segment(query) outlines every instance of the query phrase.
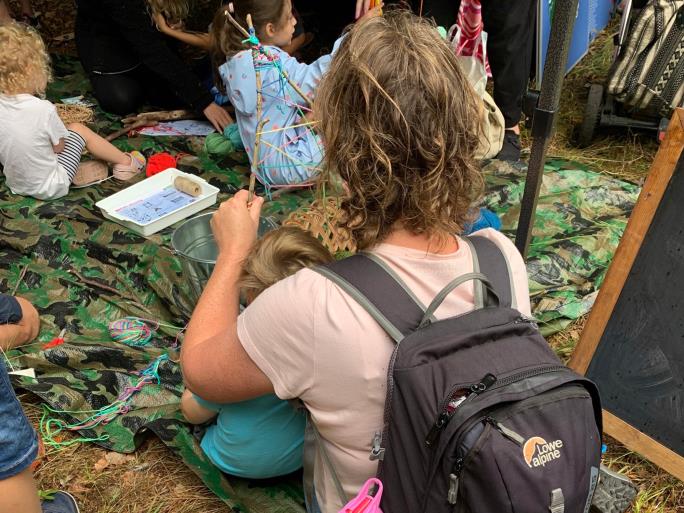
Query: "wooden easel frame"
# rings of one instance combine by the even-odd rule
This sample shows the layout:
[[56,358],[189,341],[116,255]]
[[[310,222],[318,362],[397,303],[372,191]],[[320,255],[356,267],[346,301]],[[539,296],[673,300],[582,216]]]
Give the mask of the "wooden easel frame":
[[[669,183],[684,147],[684,109],[679,108],[674,112],[665,137],[650,169],[649,173],[608,271],[579,342],[569,363],[570,367],[581,374],[585,374],[601,339],[642,244]],[[640,453],[659,466],[684,482],[684,458],[610,412],[603,410],[604,431],[632,450]]]

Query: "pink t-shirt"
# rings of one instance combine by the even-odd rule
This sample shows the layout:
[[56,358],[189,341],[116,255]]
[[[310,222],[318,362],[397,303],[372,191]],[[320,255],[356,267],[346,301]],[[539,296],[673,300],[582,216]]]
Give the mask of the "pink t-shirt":
[[[299,398],[304,402],[321,434],[347,496],[354,497],[365,481],[376,474],[377,462],[369,459],[373,434],[382,430],[388,364],[394,345],[391,339],[363,308],[336,285],[314,271],[305,269],[274,285],[261,294],[238,318],[238,336],[247,353],[272,382],[277,396],[283,399]],[[457,276],[474,271],[470,247],[459,238],[459,249],[452,254],[438,255],[386,244],[379,245],[371,251],[389,264],[423,304],[427,305],[442,288]],[[508,257],[515,290],[517,307],[524,315],[530,315],[529,292],[525,265],[515,246],[503,234],[491,229],[477,232],[495,242]],[[315,488],[323,513],[337,512],[342,506],[320,455],[316,453],[315,472]],[[437,319],[468,312],[474,308],[474,284],[470,282],[453,291],[436,312]]]

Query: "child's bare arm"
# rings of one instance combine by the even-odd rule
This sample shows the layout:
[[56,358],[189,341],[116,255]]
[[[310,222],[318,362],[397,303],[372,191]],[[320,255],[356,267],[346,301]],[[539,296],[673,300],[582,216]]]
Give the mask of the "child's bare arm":
[[58,144],[53,146],[53,148],[54,152],[58,154],[62,152],[64,150],[65,144],[65,139],[63,138],[61,138]]
[[207,51],[211,50],[211,44],[210,35],[207,33],[200,33],[188,32],[171,27],[162,14],[158,13],[154,15],[154,20],[158,30],[165,34],[191,46],[195,46]]
[[217,415],[217,412],[205,408],[198,403],[189,389],[186,389],[183,394],[181,401],[181,410],[187,421],[193,424],[201,424],[208,421]]

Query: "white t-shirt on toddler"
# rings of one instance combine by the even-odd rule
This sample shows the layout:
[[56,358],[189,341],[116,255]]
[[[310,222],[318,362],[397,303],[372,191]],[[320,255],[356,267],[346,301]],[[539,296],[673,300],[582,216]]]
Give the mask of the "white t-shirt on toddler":
[[52,199],[67,195],[71,181],[66,171],[59,164],[53,146],[59,144],[60,139],[68,137],[68,131],[58,115],[55,106],[49,102],[28,94],[20,94],[11,96],[0,95],[0,158],[7,185],[14,194],[30,196],[40,199]]

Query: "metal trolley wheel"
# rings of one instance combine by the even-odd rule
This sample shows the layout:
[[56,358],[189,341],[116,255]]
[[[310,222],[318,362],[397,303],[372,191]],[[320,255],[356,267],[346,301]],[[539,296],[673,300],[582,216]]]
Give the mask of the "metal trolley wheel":
[[591,84],[582,122],[579,128],[578,135],[578,146],[582,148],[589,146],[593,142],[596,131],[600,124],[603,107],[603,99],[604,87],[599,84]]

